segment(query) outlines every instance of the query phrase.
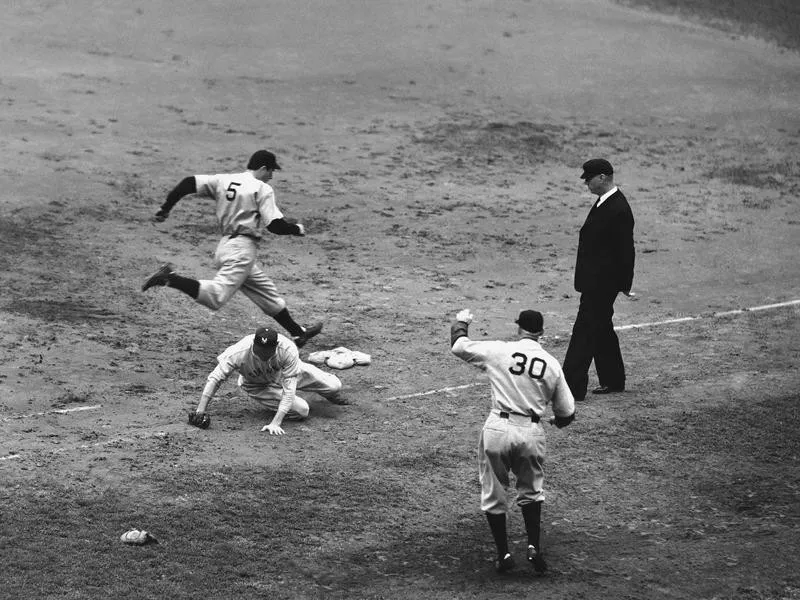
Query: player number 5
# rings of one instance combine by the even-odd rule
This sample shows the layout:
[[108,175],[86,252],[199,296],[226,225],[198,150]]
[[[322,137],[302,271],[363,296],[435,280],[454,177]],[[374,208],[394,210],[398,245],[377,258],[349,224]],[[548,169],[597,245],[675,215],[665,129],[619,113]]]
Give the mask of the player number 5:
[[239,186],[242,184],[235,182],[231,182],[227,189],[226,198],[228,201],[232,201],[236,198],[237,192],[236,188],[233,186]]
[[522,353],[516,352],[511,355],[516,361],[515,365],[509,368],[509,372],[515,375],[523,375],[526,371],[527,366],[527,373],[531,378],[539,380],[543,378],[547,367],[546,362],[540,358],[534,357],[528,365],[528,356]]

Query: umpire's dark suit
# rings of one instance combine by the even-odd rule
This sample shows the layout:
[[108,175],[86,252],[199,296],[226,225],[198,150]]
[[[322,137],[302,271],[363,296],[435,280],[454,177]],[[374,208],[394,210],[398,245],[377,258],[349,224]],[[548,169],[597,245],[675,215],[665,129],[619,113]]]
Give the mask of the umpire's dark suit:
[[600,384],[614,390],[623,390],[625,386],[625,370],[617,336],[612,325],[613,305],[619,291],[629,292],[632,286],[635,254],[633,236],[634,219],[627,200],[621,191],[617,190],[598,207],[596,201],[580,231],[575,272],[575,290],[581,293],[579,309],[563,365],[565,377],[575,399],[584,400],[587,391],[589,367],[593,359]]

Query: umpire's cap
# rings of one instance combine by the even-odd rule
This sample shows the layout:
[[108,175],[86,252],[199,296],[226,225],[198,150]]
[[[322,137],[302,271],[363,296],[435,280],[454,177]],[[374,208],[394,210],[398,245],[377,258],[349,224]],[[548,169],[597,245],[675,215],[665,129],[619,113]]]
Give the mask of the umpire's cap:
[[515,322],[521,328],[533,334],[541,334],[543,330],[543,317],[540,312],[533,310],[524,310],[520,312],[519,316]]
[[581,179],[587,180],[599,174],[603,174],[611,176],[614,172],[612,165],[607,160],[599,158],[587,160],[582,166],[584,171],[582,172]]
[[272,170],[281,170],[281,167],[277,163],[275,154],[266,150],[257,150],[251,157],[247,165],[247,169],[252,170],[256,170],[262,167]]
[[276,331],[272,329],[261,327],[256,330],[252,347],[255,355],[266,361],[274,355],[278,344],[278,335]]

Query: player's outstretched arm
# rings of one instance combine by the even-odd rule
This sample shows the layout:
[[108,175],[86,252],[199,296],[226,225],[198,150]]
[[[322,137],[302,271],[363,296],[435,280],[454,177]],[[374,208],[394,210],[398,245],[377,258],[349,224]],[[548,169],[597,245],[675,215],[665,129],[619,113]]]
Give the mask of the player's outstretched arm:
[[294,403],[298,378],[294,376],[283,378],[282,386],[283,387],[281,400],[277,410],[271,422],[263,427],[261,431],[269,431],[270,434],[281,435],[285,433],[281,426],[284,418],[291,408]]
[[176,186],[169,193],[165,201],[152,220],[159,222],[163,222],[168,217],[170,212],[177,202],[184,196],[197,193],[196,178],[193,176],[185,178]]
[[210,424],[210,417],[207,413],[207,408],[223,381],[227,378],[222,368],[218,365],[208,377],[195,412],[189,414],[188,424],[204,429],[208,428]]
[[285,433],[281,426],[283,418],[284,418],[286,413],[279,409],[276,413],[271,422],[263,427],[262,426],[261,432],[268,431],[272,435],[284,435]]

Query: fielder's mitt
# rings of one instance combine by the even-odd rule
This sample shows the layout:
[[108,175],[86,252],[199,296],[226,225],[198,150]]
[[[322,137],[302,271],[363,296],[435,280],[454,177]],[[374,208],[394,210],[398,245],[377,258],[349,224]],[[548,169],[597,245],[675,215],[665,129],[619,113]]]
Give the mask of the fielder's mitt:
[[206,413],[189,412],[188,423],[193,426],[197,427],[201,429],[207,429],[210,425],[210,416]]
[[122,542],[134,545],[144,545],[152,543],[157,544],[158,540],[150,533],[144,530],[132,529],[122,534],[120,538]]

